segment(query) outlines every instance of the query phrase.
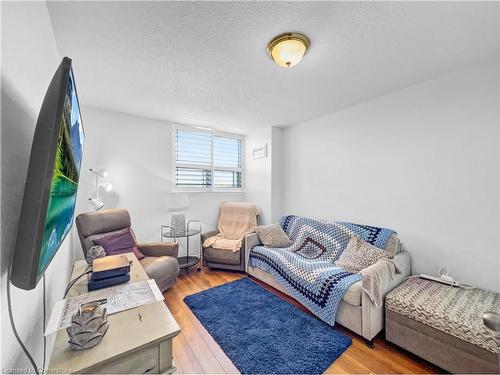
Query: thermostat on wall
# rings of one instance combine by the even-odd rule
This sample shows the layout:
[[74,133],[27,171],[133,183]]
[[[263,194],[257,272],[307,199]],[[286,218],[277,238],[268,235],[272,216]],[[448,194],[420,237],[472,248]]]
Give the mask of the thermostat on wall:
[[264,144],[257,146],[253,146],[251,150],[251,155],[252,159],[264,158],[267,157],[267,143],[264,143]]

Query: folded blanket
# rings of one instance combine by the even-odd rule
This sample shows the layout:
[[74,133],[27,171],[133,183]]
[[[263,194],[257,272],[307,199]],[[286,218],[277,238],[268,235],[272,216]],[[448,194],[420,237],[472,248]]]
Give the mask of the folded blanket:
[[372,265],[361,270],[360,273],[363,277],[362,284],[363,291],[366,292],[371,301],[375,304],[377,308],[383,306],[382,293],[388,285],[390,281],[394,279],[395,274],[400,272],[394,260],[387,258],[382,258]]
[[225,202],[221,204],[218,226],[219,233],[215,236],[210,237],[203,243],[203,247],[212,247],[217,249],[230,250],[234,252],[238,251],[241,247],[242,241],[245,235],[253,231],[257,224],[257,218],[258,210],[254,203],[240,202]]

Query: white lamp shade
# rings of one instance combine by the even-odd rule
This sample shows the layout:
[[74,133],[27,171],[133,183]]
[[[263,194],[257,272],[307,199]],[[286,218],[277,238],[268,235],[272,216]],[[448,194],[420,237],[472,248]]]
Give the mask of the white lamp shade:
[[188,194],[182,193],[170,193],[168,196],[168,211],[171,212],[181,212],[189,210],[189,199]]

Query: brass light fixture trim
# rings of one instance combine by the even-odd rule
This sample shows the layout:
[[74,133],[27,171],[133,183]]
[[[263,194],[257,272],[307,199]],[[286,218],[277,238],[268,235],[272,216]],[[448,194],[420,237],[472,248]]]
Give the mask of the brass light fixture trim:
[[310,41],[308,37],[302,33],[292,32],[286,32],[275,37],[267,44],[267,50],[269,55],[277,65],[287,68],[289,68],[297,64],[307,52],[310,46]]

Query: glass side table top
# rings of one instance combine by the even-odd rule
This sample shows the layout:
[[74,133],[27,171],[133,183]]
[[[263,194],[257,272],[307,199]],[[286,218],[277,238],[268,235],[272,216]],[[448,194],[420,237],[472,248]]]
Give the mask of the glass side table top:
[[190,229],[186,230],[183,232],[175,232],[171,229],[168,229],[170,227],[163,226],[162,228],[168,228],[166,229],[168,230],[162,231],[162,236],[166,238],[183,237],[187,237],[199,234],[201,233],[201,230],[197,228]]

